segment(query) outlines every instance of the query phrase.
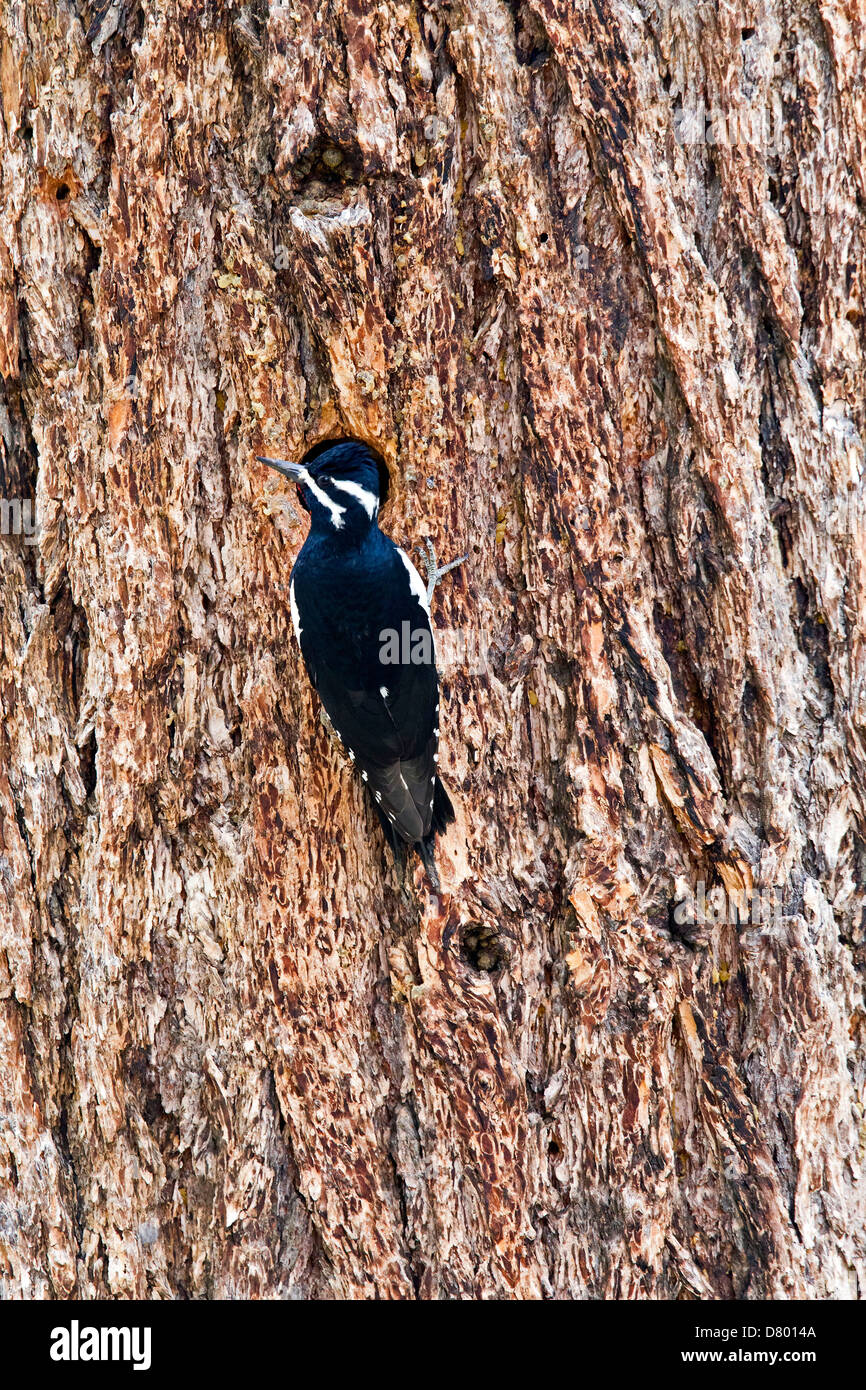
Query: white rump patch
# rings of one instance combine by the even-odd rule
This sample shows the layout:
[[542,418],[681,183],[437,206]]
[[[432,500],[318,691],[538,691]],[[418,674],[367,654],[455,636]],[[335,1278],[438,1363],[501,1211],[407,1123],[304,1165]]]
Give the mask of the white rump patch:
[[401,547],[397,547],[398,553],[408,573],[411,592],[429,616],[430,611],[427,597],[427,589],[420,575],[410,559]]
[[300,647],[300,642],[302,629],[301,627],[299,613],[295,596],[294,581],[290,581],[290,608],[293,625],[297,641]]
[[332,485],[356,499],[364,508],[371,520],[378,509],[378,500],[376,496],[356,483],[349,480],[342,480],[332,479]]

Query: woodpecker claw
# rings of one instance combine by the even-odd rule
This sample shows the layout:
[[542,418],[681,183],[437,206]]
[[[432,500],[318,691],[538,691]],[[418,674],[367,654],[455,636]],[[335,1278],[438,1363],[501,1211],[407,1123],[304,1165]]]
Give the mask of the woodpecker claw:
[[434,547],[431,538],[424,538],[425,556],[425,562],[427,574],[427,601],[429,605],[437,583],[443,576],[463,563],[468,559],[468,555],[464,555],[441,567],[437,565]]

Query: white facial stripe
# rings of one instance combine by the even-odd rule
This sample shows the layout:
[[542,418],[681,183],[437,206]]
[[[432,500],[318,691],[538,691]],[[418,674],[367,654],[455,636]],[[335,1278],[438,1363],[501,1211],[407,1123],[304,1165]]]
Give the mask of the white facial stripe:
[[398,553],[408,572],[411,591],[417,600],[429,615],[429,609],[426,586],[417,570],[401,547],[397,547]]
[[299,646],[300,642],[302,629],[301,627],[299,613],[295,596],[294,581],[292,580],[290,584],[290,609],[295,633]]
[[349,480],[342,480],[332,479],[332,485],[353,497],[364,507],[368,515],[372,520],[378,508],[378,501],[375,495],[362,487],[358,484]]
[[307,469],[303,469],[300,475],[300,479],[322,506],[326,508],[330,514],[332,523],[336,529],[341,529],[346,509],[332,499],[326,493],[313,479]]

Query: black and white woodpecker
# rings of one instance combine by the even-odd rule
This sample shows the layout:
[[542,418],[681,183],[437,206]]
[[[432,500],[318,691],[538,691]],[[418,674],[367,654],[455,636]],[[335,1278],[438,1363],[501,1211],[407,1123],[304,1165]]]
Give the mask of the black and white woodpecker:
[[401,856],[403,845],[416,847],[435,889],[439,887],[433,852],[435,836],[454,820],[453,807],[439,776],[439,690],[429,606],[436,581],[462,560],[437,568],[428,542],[428,581],[426,585],[407,554],[379,529],[378,515],[387,495],[387,468],[364,443],[348,440],[319,444],[298,463],[258,457],[296,483],[300,504],[310,515],[310,531],[293,567],[289,594],[294,629],[308,673],[332,725],[372,795],[373,804],[393,851]]

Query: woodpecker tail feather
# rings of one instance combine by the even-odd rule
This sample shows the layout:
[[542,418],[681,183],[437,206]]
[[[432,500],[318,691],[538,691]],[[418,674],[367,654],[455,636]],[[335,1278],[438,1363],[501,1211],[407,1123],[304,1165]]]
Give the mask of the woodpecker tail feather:
[[[427,836],[410,846],[416,850],[424,866],[433,891],[437,893],[442,891],[434,856],[436,836],[446,830],[456,819],[450,797],[438,776],[434,788],[434,802],[431,828]],[[401,868],[405,868],[406,854],[409,846],[396,829],[394,824],[383,811],[380,804],[373,800],[372,804],[385,835],[386,840]]]
[[431,832],[428,838],[431,842],[436,834],[444,832],[455,820],[455,813],[449,796],[440,778],[437,777],[434,789],[434,800]]
[[393,823],[383,811],[378,803],[377,804],[371,796],[370,801],[385,835],[386,842],[396,857],[400,852],[405,858],[405,852],[407,848],[407,843],[397,832]]
[[437,894],[441,893],[441,885],[435,860],[434,848],[435,834],[431,832],[427,838],[418,842],[415,847],[423,864],[433,892]]
[[455,813],[449,796],[441,780],[437,777],[434,789],[434,801],[431,828],[427,836],[415,846],[425,868],[432,888],[435,893],[441,893],[441,886],[435,861],[435,841],[438,834],[443,833],[455,819]]

